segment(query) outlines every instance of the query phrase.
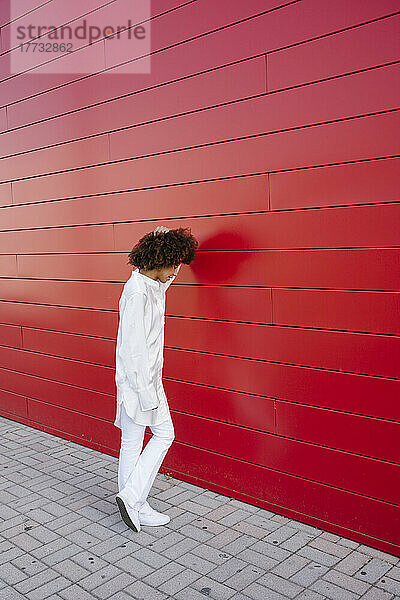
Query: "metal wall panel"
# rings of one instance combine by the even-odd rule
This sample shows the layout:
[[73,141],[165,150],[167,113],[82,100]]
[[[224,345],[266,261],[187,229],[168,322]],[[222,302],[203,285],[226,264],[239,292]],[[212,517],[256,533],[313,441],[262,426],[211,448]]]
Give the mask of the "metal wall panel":
[[[138,238],[158,225],[191,227],[201,246],[193,264],[185,267],[167,293],[164,380],[177,436],[162,466],[175,476],[400,556],[399,399],[400,274],[399,269],[400,146],[398,4],[395,0],[321,3],[317,0],[228,2],[152,1],[152,68],[150,74],[80,76],[74,73],[43,77],[7,74],[7,36],[2,35],[0,134],[0,277],[0,414],[117,456],[120,438],[113,424],[115,412],[114,356],[118,321],[118,298],[129,275],[126,256]],[[109,39],[104,45],[107,66],[116,61]]]
[[153,186],[172,185],[222,177],[239,176],[284,170],[315,167],[327,164],[383,158],[400,155],[400,137],[392,134],[400,129],[400,111],[390,111],[371,115],[358,117],[281,132],[207,144],[196,148],[182,148],[169,152],[81,169],[68,171],[58,174],[50,174],[43,177],[18,180],[13,183],[13,202],[21,204],[26,196],[30,196],[32,202],[107,193]]
[[[280,0],[274,3],[256,0],[256,11],[252,10],[254,3],[241,0],[230,0],[228,4],[211,0],[198,0],[154,20],[152,24],[152,52],[151,74],[139,74],[134,80],[128,74],[117,80],[112,75],[86,78],[69,75],[50,77],[45,84],[31,73],[3,85],[4,103],[14,103],[10,115],[12,126],[35,121],[43,111],[43,92],[56,94],[59,99],[57,114],[111,98],[123,93],[128,93],[244,59],[271,52],[319,37],[335,34],[341,30],[367,24],[370,20],[383,18],[398,12],[398,0],[359,0],[350,3],[346,0],[325,3],[322,10],[320,0],[296,0],[287,2]],[[160,14],[163,1],[152,2],[152,15]],[[219,19],[214,18],[217,11]]]
[[[152,120],[145,116],[145,111],[139,106],[127,106],[125,101],[111,102],[84,112],[79,117],[64,117],[50,121],[58,127],[54,135],[46,123],[17,130],[20,144],[13,143],[13,132],[3,141],[2,152],[9,157],[0,160],[0,176],[2,180],[22,178],[105,162],[108,158],[112,161],[122,160],[250,136],[277,132],[376,112],[389,111],[397,108],[400,95],[400,65],[381,66],[377,69],[294,89],[289,92],[264,95],[238,101],[234,92],[230,103],[218,107],[198,109],[190,107],[184,115],[177,105],[167,117],[163,111]],[[249,71],[243,74],[242,86],[255,75],[259,83],[263,83],[262,73]],[[196,96],[196,89],[183,90],[183,95],[190,97]],[[139,95],[140,101],[148,106],[151,101],[147,95]],[[214,88],[214,82],[202,81],[202,89]],[[259,91],[248,84],[248,96]],[[25,140],[26,146],[24,152],[14,156],[13,152],[20,151]],[[97,130],[110,130],[109,141],[106,134],[101,135]],[[226,85],[225,98],[234,91]],[[236,79],[236,73],[224,73],[227,77]],[[123,123],[125,127],[115,132],[111,131]],[[108,118],[109,111],[119,117]],[[174,89],[175,98],[180,91]],[[157,102],[163,103],[162,96]]]
[[153,103],[155,89],[145,89],[138,93],[129,92],[121,98],[116,90],[116,98],[70,112],[48,120],[49,113],[60,111],[59,98],[50,93],[45,103],[40,104],[42,112],[36,114],[37,123],[13,129],[0,138],[2,152],[12,154],[67,141],[150,121],[170,117],[176,114],[199,109],[226,102],[230,102],[256,94],[264,93],[266,81],[265,57],[257,57],[243,62],[233,64],[166,84],[157,88],[157,103]]
[[[364,162],[339,164],[300,170],[278,172],[269,174],[270,205],[272,210],[282,209],[346,205],[361,205],[394,201],[398,201],[400,194],[400,184],[399,180],[400,158],[385,158],[380,160],[369,160]],[[378,205],[383,209],[383,204]]]
[[[191,215],[196,221],[198,234],[207,240],[203,246],[204,250],[235,251],[246,250],[252,259],[252,250],[262,251],[265,247],[265,240],[268,240],[268,255],[280,257],[276,250],[282,249],[281,256],[296,256],[298,249],[313,249],[313,253],[309,252],[310,260],[313,254],[324,257],[323,249],[332,249],[340,260],[341,248],[348,250],[350,256],[359,256],[362,262],[364,254],[369,259],[367,248],[382,247],[382,259],[397,250],[390,246],[396,246],[400,221],[400,205],[395,203],[341,207],[331,210],[315,210],[267,211],[267,189],[263,189],[257,206],[256,196],[249,202],[242,196],[243,203],[254,214],[220,215],[216,214],[203,217]],[[39,251],[50,253],[81,252],[96,251],[99,239],[102,246],[113,248],[114,239],[113,230],[118,239],[118,251],[126,247],[130,240],[140,235],[146,224],[126,223],[113,227],[109,223],[93,227],[93,237],[89,235],[87,226],[81,226],[58,228],[54,226],[44,229],[34,228],[4,231],[0,243],[0,253],[12,253],[17,246],[25,255],[34,255]],[[3,212],[15,213],[13,223],[19,217],[27,223],[29,216],[34,213],[35,206],[22,206],[17,209]],[[42,213],[43,224],[47,221],[46,212],[50,214],[50,221],[54,214],[56,203],[46,203],[37,210]],[[169,220],[176,227],[189,224],[190,218]],[[240,196],[236,199],[229,196],[225,210],[239,204]],[[235,191],[234,186],[217,186],[217,190],[226,193],[230,190]],[[106,211],[107,200],[95,204]],[[250,186],[255,180],[249,180],[247,190],[256,190],[256,186]],[[236,235],[228,235],[233,223]],[[187,213],[195,207],[191,204],[186,206]],[[291,249],[291,255],[282,252]],[[361,284],[355,281],[353,288]],[[113,212],[108,208],[110,219]],[[359,224],[354,230],[354,221]],[[111,265],[117,270],[119,265]],[[359,282],[364,277],[360,273]],[[121,265],[120,274],[124,272]],[[272,270],[271,277],[275,280]],[[201,200],[201,194],[196,196]],[[214,212],[218,212],[215,205]]]
[[272,91],[313,82],[326,78],[335,77],[339,75],[398,61],[400,48],[398,34],[400,26],[400,16],[397,14],[350,29],[346,29],[331,36],[325,36],[306,43],[284,48],[267,56],[267,91]]

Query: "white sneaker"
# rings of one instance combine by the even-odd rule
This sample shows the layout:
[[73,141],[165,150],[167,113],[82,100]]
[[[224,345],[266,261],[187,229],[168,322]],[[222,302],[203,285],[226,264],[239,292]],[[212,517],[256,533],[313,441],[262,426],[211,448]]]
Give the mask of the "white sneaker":
[[151,526],[155,526],[164,525],[170,521],[170,517],[166,514],[157,511],[150,506],[146,500],[139,510],[139,519],[141,525]]
[[140,529],[139,511],[132,508],[128,504],[126,496],[123,492],[119,492],[116,496],[116,501],[122,518],[126,525],[134,531],[139,533]]

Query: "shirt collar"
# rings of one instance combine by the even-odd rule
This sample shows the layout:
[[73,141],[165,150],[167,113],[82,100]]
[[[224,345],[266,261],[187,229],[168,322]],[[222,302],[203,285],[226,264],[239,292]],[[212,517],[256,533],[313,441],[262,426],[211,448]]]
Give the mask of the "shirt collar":
[[139,268],[138,268],[132,272],[135,273],[143,280],[149,285],[157,289],[160,289],[160,282],[157,280],[155,280],[139,272]]

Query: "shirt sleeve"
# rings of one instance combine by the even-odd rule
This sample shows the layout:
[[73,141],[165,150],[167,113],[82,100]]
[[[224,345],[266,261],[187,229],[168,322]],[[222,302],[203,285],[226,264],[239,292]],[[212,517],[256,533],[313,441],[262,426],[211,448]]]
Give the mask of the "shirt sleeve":
[[150,373],[150,369],[149,352],[145,332],[145,302],[146,298],[145,294],[139,292],[135,292],[127,299],[121,319],[121,326],[122,332],[120,350],[119,352],[130,387],[137,393],[141,410],[150,410],[158,407],[159,403],[155,386]]
[[179,264],[176,271],[176,275],[175,275],[169,280],[163,284],[165,290],[172,284],[175,279],[177,274],[178,274],[181,267],[181,264]]

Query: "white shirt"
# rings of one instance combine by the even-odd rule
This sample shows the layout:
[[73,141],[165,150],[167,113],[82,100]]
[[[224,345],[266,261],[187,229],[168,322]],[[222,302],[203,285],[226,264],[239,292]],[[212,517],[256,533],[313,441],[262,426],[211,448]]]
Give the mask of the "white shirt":
[[[120,315],[115,356],[116,364],[115,380],[117,391],[117,407],[114,425],[121,428],[121,404],[124,403],[125,409],[134,422],[144,425],[156,425],[166,420],[169,415],[169,408],[162,381],[165,311],[165,291],[174,280],[175,275],[165,283],[151,278],[141,273],[136,268],[124,286],[119,302],[119,311]],[[176,270],[178,274],[181,265]]]

